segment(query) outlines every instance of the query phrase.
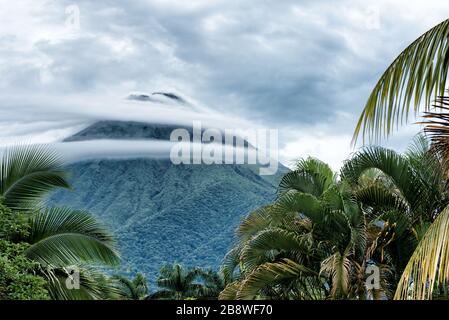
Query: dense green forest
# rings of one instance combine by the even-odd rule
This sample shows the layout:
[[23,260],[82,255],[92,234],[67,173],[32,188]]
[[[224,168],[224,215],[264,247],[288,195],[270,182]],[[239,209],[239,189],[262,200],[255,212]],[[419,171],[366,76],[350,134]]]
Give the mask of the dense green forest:
[[188,268],[197,267],[219,269],[223,257],[235,241],[234,230],[245,214],[274,200],[278,183],[282,177],[284,169],[274,176],[261,177],[248,165],[173,165],[169,159],[143,159],[95,159],[71,164],[66,168],[71,174],[69,181],[72,186],[71,190],[59,188],[49,196],[49,206],[64,206],[87,210],[107,227],[114,235],[121,258],[122,274],[144,273],[151,281],[155,280],[162,265],[168,262],[179,263]]
[[182,267],[178,264],[161,266],[156,283],[149,283],[144,274],[138,273],[130,278],[105,272],[106,267],[112,270],[120,265],[120,257],[113,235],[88,212],[64,207],[48,207],[42,199],[56,188],[71,188],[64,165],[56,153],[42,146],[17,146],[6,150],[0,161],[0,299],[300,299],[449,299],[449,210],[448,203],[449,115],[448,111],[449,99],[443,96],[449,67],[448,19],[423,35],[404,50],[385,72],[373,90],[356,128],[355,139],[360,135],[374,139],[391,134],[392,130],[414,108],[416,112],[425,100],[424,133],[417,135],[403,154],[378,146],[364,146],[347,159],[338,173],[318,159],[306,158],[298,161],[294,169],[283,175],[275,201],[248,214],[241,222],[236,232],[238,240],[226,255],[219,270]]
[[[52,206],[65,206],[88,211],[108,228],[114,235],[121,258],[120,274],[133,275],[137,272],[145,274],[150,281],[155,281],[162,265],[166,263],[178,263],[187,268],[197,267],[219,269],[223,257],[232,246],[235,239],[234,231],[245,214],[274,200],[278,184],[283,174],[289,170],[280,164],[276,174],[263,176],[259,175],[259,166],[247,164],[201,164],[193,165],[181,164],[175,165],[167,157],[163,159],[144,157],[114,159],[102,157],[91,159],[85,159],[68,164],[66,169],[70,172],[71,189],[58,188],[48,196],[48,204]],[[72,141],[89,141],[97,144],[99,139],[112,139],[121,141],[125,144],[131,141],[159,141],[169,143],[170,133],[177,127],[156,123],[121,121],[98,121],[64,140],[68,148],[74,148]]]

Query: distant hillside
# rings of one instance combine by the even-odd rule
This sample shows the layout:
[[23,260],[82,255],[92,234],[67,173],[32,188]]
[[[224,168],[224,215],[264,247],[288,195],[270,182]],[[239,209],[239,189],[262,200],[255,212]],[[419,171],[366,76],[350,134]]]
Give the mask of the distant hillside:
[[[154,278],[163,263],[179,262],[187,266],[196,266],[218,268],[223,257],[233,242],[235,229],[242,217],[252,210],[273,200],[281,173],[288,169],[281,166],[277,176],[258,176],[256,166],[242,165],[174,165],[168,160],[145,159],[112,160],[100,159],[76,163],[71,165],[73,191],[60,190],[51,196],[50,201],[54,204],[88,209],[105,223],[116,234],[123,259],[124,267],[134,271],[141,271]],[[77,139],[122,138],[166,138],[168,126],[160,126],[148,125],[145,130],[140,129],[143,124],[135,123],[116,123],[112,126],[100,122],[65,141],[80,141]]]

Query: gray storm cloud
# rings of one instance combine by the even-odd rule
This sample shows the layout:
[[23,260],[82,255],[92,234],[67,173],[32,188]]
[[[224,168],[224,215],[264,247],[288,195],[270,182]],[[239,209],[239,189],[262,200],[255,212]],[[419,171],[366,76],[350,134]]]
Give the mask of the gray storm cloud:
[[[39,142],[57,142],[96,121],[107,119],[189,124],[196,119],[215,127],[266,127],[279,129],[280,144],[284,158],[291,159],[311,154],[332,163],[335,168],[350,151],[349,144],[356,120],[372,87],[381,73],[402,49],[424,31],[446,18],[449,11],[449,2],[436,0],[424,3],[420,0],[374,1],[341,0],[337,4],[333,1],[231,1],[137,0],[124,2],[119,0],[91,1],[22,0],[13,2],[0,2],[0,129],[0,146],[20,141]],[[407,129],[390,142],[396,147],[403,146],[416,129]],[[71,25],[65,8],[72,5],[79,7],[79,25]],[[174,93],[188,103],[183,103],[167,96],[155,93]],[[129,94],[144,94],[149,100],[127,99]],[[321,145],[326,138],[331,139],[337,147]]]

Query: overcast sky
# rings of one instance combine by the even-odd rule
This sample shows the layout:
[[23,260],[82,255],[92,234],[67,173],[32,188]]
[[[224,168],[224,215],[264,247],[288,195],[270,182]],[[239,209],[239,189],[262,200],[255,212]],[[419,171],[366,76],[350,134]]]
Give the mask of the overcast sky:
[[[351,153],[350,142],[356,121],[372,88],[382,72],[404,47],[429,28],[449,17],[449,2],[445,0],[375,0],[305,1],[271,0],[236,1],[228,0],[145,0],[130,1],[108,0],[86,1],[0,0],[0,145],[19,141],[56,142],[96,119],[141,120],[159,122],[185,122],[198,119],[229,127],[254,126],[279,129],[282,158],[284,162],[309,155],[318,157],[336,167]],[[175,92],[191,102],[191,110],[165,104],[129,102],[125,99],[130,92],[152,93],[156,91]],[[418,127],[413,124],[395,135],[388,145],[401,149]]]

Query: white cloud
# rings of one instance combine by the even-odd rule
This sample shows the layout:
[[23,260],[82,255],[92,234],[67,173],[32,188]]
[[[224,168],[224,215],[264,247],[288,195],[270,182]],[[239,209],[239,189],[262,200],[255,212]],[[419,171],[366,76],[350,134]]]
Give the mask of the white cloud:
[[[80,15],[80,27],[78,31],[67,26],[67,6],[74,5],[73,1],[40,0],[0,1],[0,74],[0,117],[0,145],[27,138],[39,142],[56,141],[80,127],[99,119],[110,119],[188,122],[196,118],[223,126],[261,126],[280,129],[282,153],[286,158],[296,158],[310,154],[329,162],[336,168],[349,150],[349,143],[355,124],[370,91],[380,74],[404,47],[423,32],[449,16],[448,1],[388,0],[370,1],[341,0],[337,5],[334,1],[223,1],[140,0],[125,2],[116,0],[100,1],[76,0]],[[151,92],[165,90],[175,91],[185,96],[195,98],[196,111],[126,102],[123,98],[131,91]],[[415,130],[413,126],[408,133],[394,136],[392,146],[402,146]]]
[[296,161],[302,158],[313,157],[317,158],[329,164],[333,170],[338,171],[340,168],[344,160],[348,158],[348,156],[352,150],[350,149],[351,136],[346,135],[336,136],[332,136],[321,134],[302,133],[297,140],[287,143],[281,153],[282,162],[291,168],[295,163]]

